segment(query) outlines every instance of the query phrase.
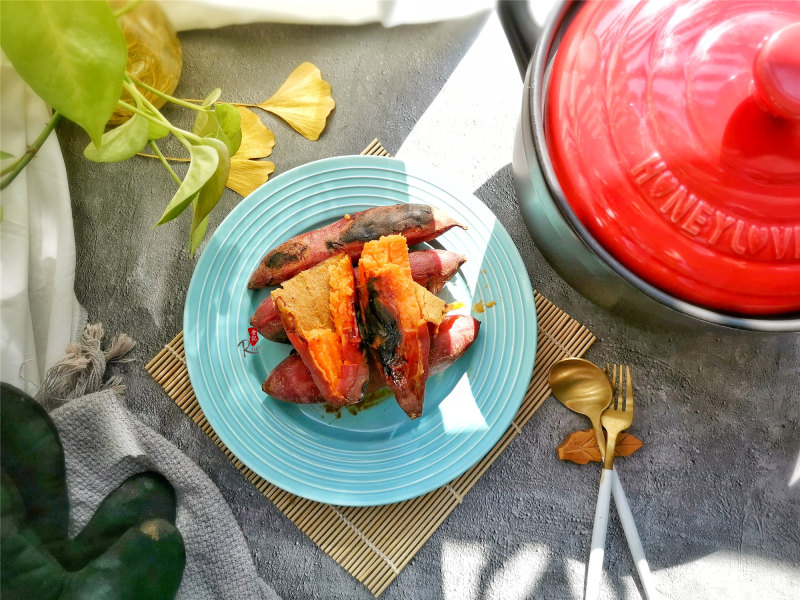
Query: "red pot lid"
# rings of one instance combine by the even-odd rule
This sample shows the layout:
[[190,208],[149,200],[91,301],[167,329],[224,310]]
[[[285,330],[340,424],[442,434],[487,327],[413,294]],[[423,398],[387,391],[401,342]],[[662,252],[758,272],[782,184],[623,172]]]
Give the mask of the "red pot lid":
[[557,50],[547,94],[547,140],[553,166],[570,207],[599,243],[640,278],[677,297],[710,308],[752,315],[800,311],[800,1],[705,0],[660,2],[609,1],[588,3],[579,10]]

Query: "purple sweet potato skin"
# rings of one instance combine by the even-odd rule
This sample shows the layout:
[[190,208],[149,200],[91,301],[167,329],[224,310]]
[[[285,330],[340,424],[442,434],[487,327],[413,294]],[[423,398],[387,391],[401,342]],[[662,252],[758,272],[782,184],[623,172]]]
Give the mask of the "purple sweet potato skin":
[[[477,337],[481,323],[469,315],[448,315],[444,319],[437,332],[432,338],[431,348],[429,356],[429,367],[430,375],[441,373],[458,360],[469,348]],[[279,363],[262,385],[262,390],[271,397],[281,401],[298,404],[321,403],[325,401],[317,386],[315,385],[310,372],[297,353],[293,353]],[[374,363],[370,360],[370,376],[365,393],[369,394],[385,386]]]
[[447,282],[451,279],[466,260],[465,256],[456,252],[434,249],[413,251],[409,252],[409,261],[413,280],[435,294],[441,291]]
[[[425,287],[434,294],[438,293],[455,274],[466,259],[463,255],[450,251],[434,249],[409,252],[409,261],[413,280]],[[250,320],[251,326],[256,327],[261,336],[271,341],[281,343],[288,343],[289,341],[271,297],[267,296],[257,308]]]
[[481,323],[472,317],[464,315],[449,315],[444,318],[432,340],[431,348],[429,356],[430,374],[434,375],[443,372],[448,368],[466,352],[478,336]]
[[355,260],[360,254],[365,243],[385,235],[399,234],[404,236],[410,245],[432,240],[455,226],[466,228],[437,208],[419,204],[398,204],[389,206],[372,208],[352,214],[349,218],[343,218],[325,227],[301,234],[281,244],[267,253],[251,277],[248,288],[255,289],[278,285],[298,273],[319,263],[336,253],[345,252]]
[[250,320],[250,325],[257,328],[259,334],[270,341],[288,344],[289,340],[280,318],[280,315],[271,296],[269,294],[257,308]]
[[282,401],[297,404],[322,403],[324,399],[313,379],[309,370],[298,353],[293,352],[275,368],[262,385],[262,390],[272,397]]

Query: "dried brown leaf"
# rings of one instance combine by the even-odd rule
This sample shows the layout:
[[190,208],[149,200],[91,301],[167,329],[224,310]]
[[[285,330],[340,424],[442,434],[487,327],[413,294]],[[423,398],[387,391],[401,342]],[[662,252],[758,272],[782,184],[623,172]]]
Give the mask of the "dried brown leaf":
[[263,158],[270,155],[275,145],[275,138],[273,132],[266,127],[258,116],[253,111],[241,106],[237,106],[241,119],[242,141],[240,146],[233,158],[235,159],[240,158],[246,159]]
[[278,116],[283,119],[293,128],[305,137],[311,140],[317,140],[325,127],[327,118],[336,105],[332,97],[330,84],[322,79],[320,69],[308,62],[303,62],[290,75],[275,94],[257,106]]
[[[593,429],[572,432],[557,449],[559,459],[566,460],[579,464],[586,464],[591,461],[601,462],[601,455]],[[643,442],[630,433],[624,432],[618,436],[614,454],[615,457],[624,457],[630,455],[643,446]]]
[[275,167],[274,163],[264,160],[251,160],[234,157],[231,161],[231,166],[226,186],[243,196],[247,196],[267,181],[270,174],[274,172]]

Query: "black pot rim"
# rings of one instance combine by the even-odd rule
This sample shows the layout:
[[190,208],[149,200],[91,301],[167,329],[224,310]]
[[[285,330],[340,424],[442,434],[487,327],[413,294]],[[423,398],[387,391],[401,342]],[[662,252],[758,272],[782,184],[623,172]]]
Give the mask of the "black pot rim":
[[[767,332],[781,332],[800,331],[800,312],[756,317],[722,312],[681,300],[659,289],[637,275],[621,263],[598,242],[573,212],[558,181],[548,153],[545,132],[544,109],[544,94],[548,63],[567,25],[583,2],[572,0],[563,3],[551,13],[543,28],[525,77],[525,88],[530,90],[530,102],[523,106],[523,110],[528,110],[533,131],[525,129],[521,134],[532,139],[536,160],[545,180],[549,194],[559,212],[576,235],[590,252],[616,275],[635,289],[668,308],[700,321],[737,329]],[[531,157],[526,157],[530,167]]]

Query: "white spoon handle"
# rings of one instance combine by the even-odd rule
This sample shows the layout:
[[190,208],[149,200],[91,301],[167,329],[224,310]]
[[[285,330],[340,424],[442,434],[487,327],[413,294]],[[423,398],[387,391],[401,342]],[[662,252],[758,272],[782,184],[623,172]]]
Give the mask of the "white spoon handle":
[[584,600],[596,600],[599,592],[603,563],[611,493],[613,475],[614,471],[603,469],[600,484],[592,534],[591,547],[587,571]]
[[615,468],[612,472],[612,493],[617,510],[628,544],[631,554],[638,572],[644,594],[645,600],[654,600],[658,598],[653,580],[632,513],[623,488],[619,479],[618,473]]

